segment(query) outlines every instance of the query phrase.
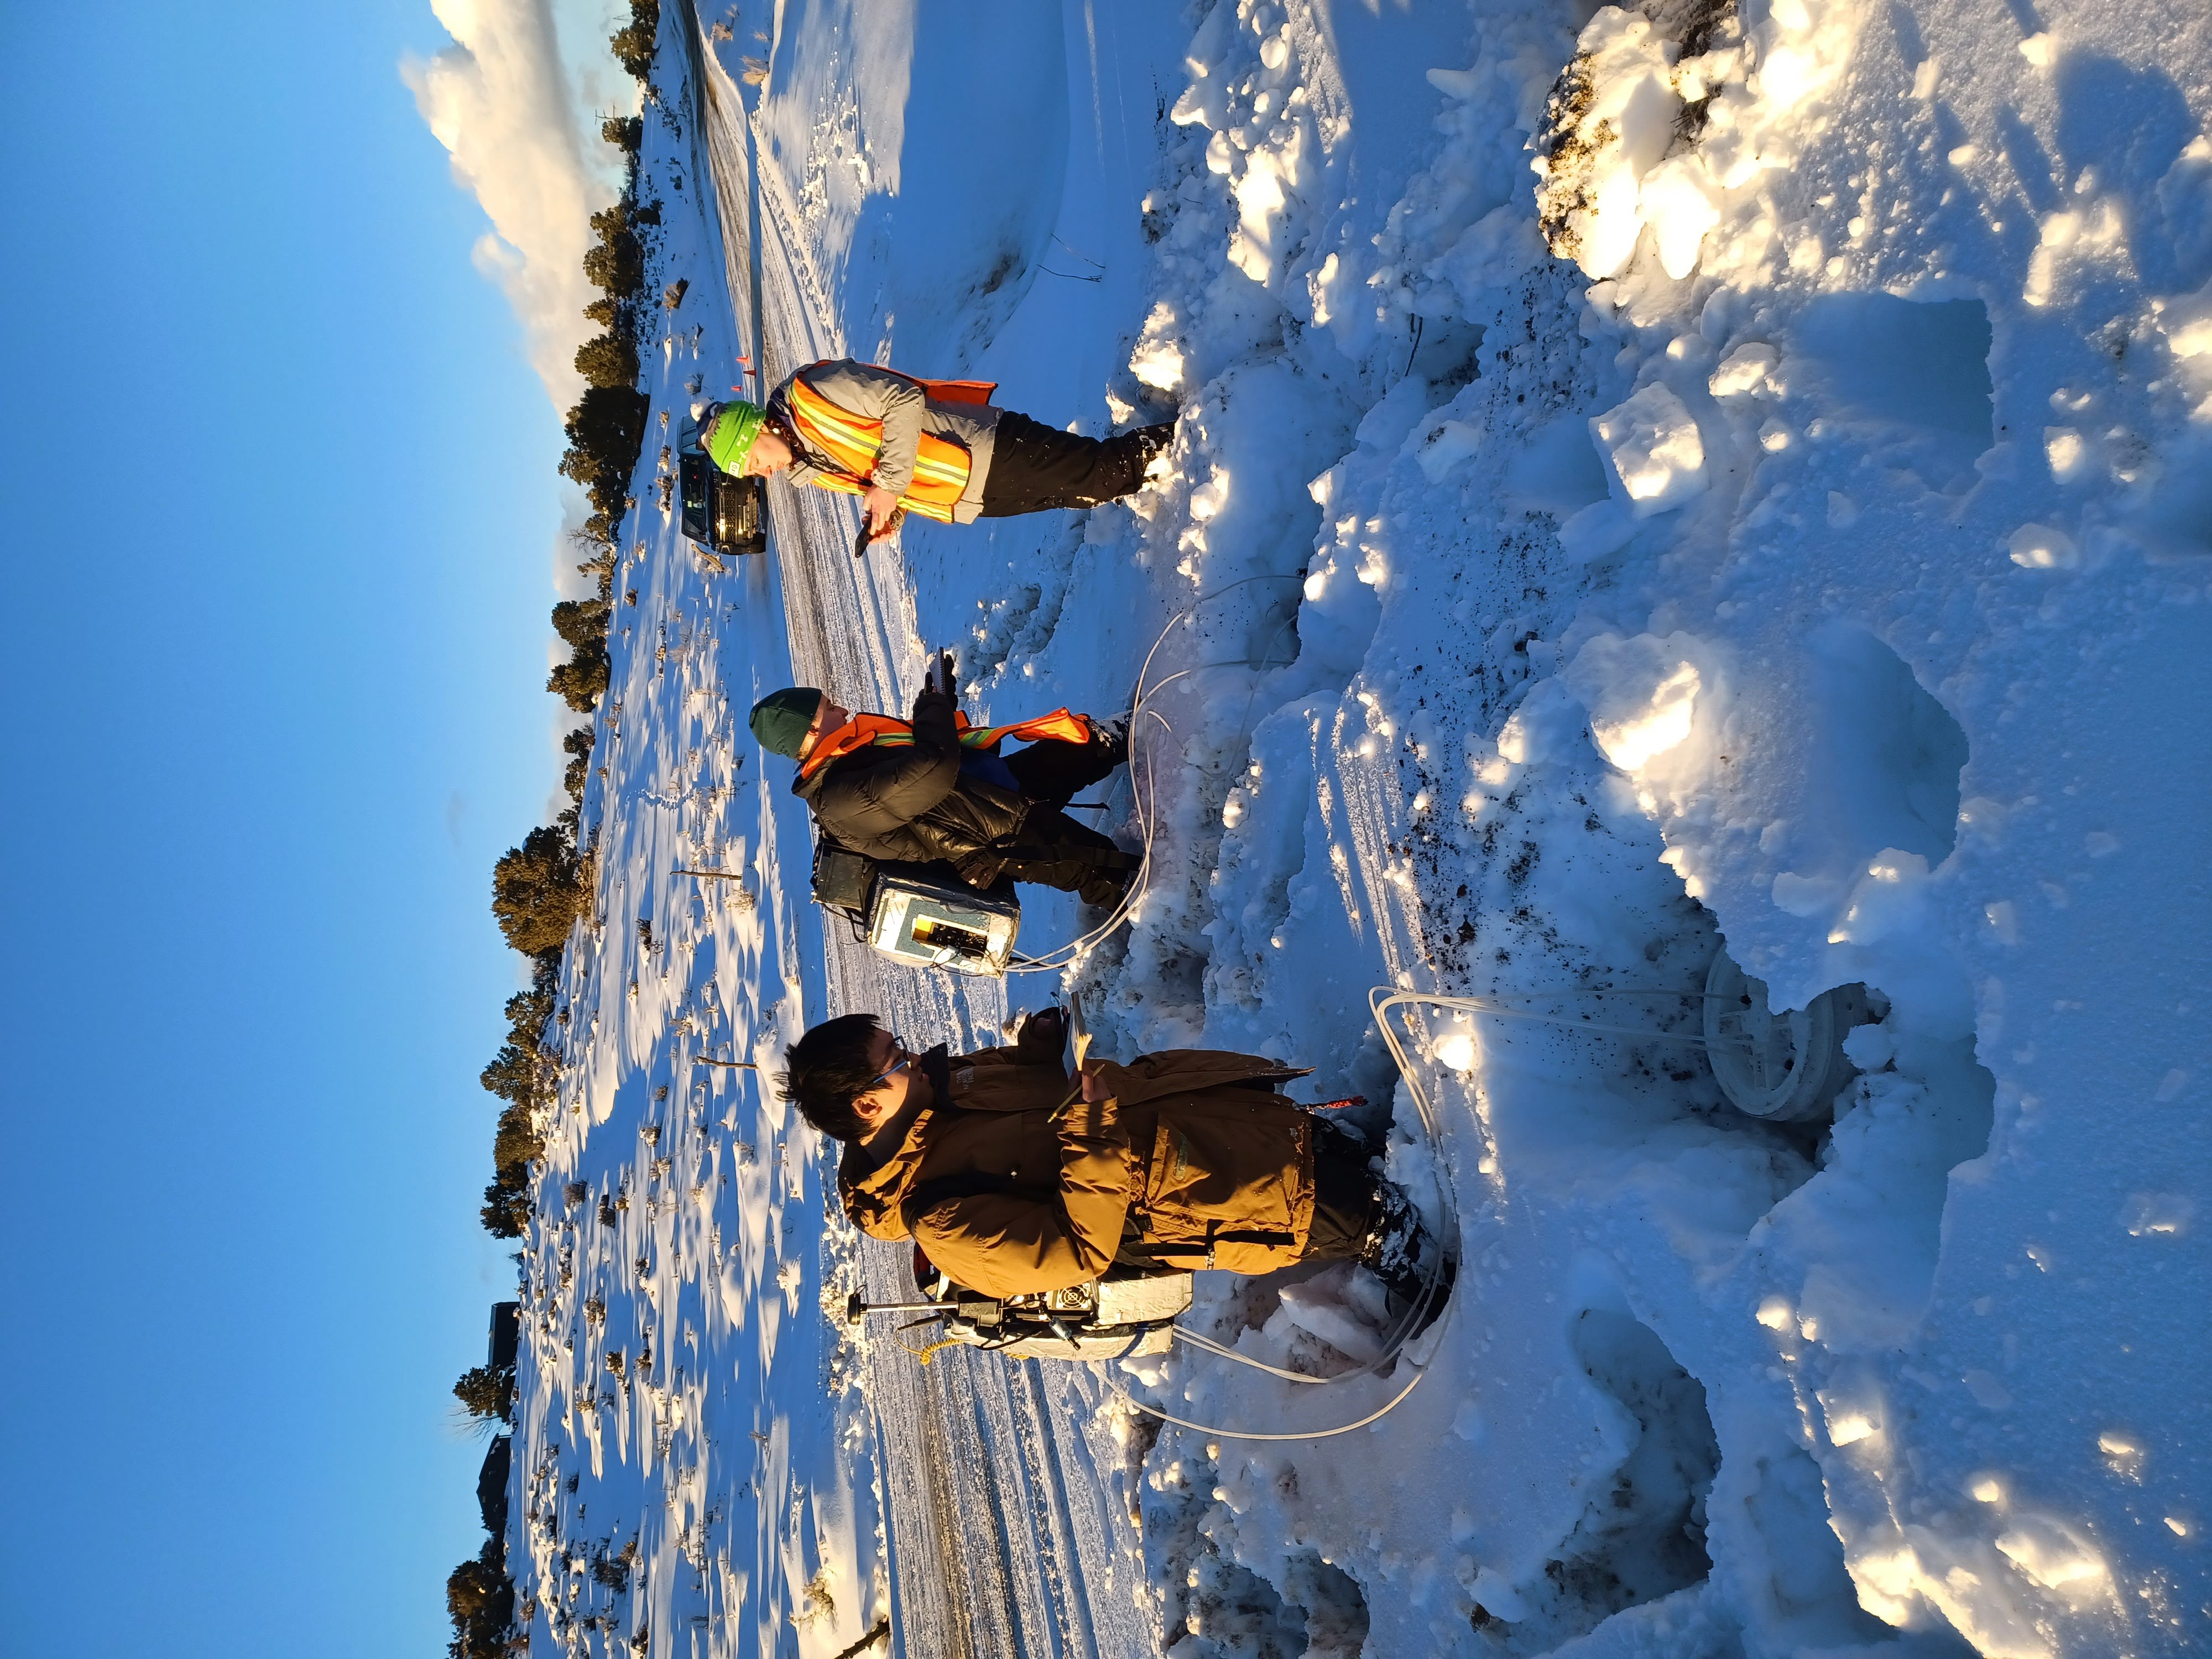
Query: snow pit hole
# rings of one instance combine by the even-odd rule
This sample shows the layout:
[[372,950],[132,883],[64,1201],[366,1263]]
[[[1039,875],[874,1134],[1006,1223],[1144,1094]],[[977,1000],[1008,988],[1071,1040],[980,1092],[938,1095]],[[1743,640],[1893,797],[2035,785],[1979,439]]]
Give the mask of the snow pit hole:
[[1507,504],[1519,510],[1550,513],[1563,520],[1582,508],[1607,499],[1608,489],[1605,471],[1591,442],[1589,419],[1578,410],[1554,420],[1536,432],[1512,458],[1506,472]]
[[1554,1615],[1564,1632],[1705,1581],[1712,1568],[1705,1541],[1707,1500],[1720,1462],[1717,1442],[1703,1387],[1681,1367],[1656,1333],[1626,1312],[1593,1307],[1581,1313],[1573,1334],[1577,1355],[1594,1383],[1617,1401],[1634,1421],[1626,1452],[1604,1489],[1596,1492],[1561,1559],[1546,1569],[1558,1598]]
[[1916,475],[1934,489],[1960,494],[1976,481],[1975,460],[1993,446],[1992,383],[1988,362],[1993,336],[1985,305],[1978,299],[1917,302],[1877,292],[1825,295],[1809,301],[1796,325],[1783,368],[1790,394],[1830,420],[1863,428],[1882,459]]
[[1486,333],[1484,325],[1453,319],[1424,317],[1419,319],[1419,333],[1411,337],[1405,361],[1407,371],[1426,382],[1429,404],[1433,408],[1449,401],[1456,392],[1480,377],[1480,351]]
[[1817,630],[1811,641],[1814,715],[1807,751],[1808,823],[1825,823],[1831,843],[1824,860],[1836,877],[1854,880],[1886,848],[1920,854],[1933,868],[1948,856],[1957,842],[1961,772],[1970,753],[1966,735],[1948,709],[1918,682],[1910,666],[1881,639],[1862,627],[1837,622]]
[[1224,1557],[1209,1545],[1196,1559],[1188,1576],[1188,1594],[1183,1621],[1186,1637],[1172,1644],[1173,1652],[1195,1659],[1229,1659],[1231,1655],[1271,1659],[1358,1659],[1364,1646],[1370,1623],[1366,1601],[1357,1581],[1310,1552],[1294,1553],[1285,1562],[1279,1582],[1273,1583]]

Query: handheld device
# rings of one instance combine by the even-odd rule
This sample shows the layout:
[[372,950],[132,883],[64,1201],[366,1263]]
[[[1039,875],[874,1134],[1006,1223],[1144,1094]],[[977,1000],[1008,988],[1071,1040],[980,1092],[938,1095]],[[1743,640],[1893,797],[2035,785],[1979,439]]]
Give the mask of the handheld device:
[[952,653],[948,650],[940,650],[933,654],[925,675],[925,684],[927,690],[957,697],[956,671]]
[[1071,1078],[1079,1078],[1091,1051],[1092,1039],[1085,1024],[1078,999],[1072,993],[1065,999],[1065,1018],[1066,1041],[1062,1062]]
[[896,534],[903,521],[907,511],[902,504],[894,509],[879,536],[872,536],[864,514],[854,549],[854,556],[856,560],[863,558],[872,540],[890,538]]

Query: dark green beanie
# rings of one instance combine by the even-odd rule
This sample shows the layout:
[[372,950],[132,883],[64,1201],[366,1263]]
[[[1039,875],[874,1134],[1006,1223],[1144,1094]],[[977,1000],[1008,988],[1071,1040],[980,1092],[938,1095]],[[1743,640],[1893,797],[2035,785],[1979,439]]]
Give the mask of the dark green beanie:
[[756,703],[750,716],[750,727],[762,746],[769,751],[797,759],[823,699],[823,693],[813,688],[788,688],[772,694]]

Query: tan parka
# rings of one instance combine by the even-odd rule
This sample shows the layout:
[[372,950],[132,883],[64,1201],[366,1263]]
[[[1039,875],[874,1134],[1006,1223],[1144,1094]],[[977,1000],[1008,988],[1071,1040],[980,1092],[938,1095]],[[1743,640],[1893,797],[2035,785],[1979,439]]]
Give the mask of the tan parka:
[[1099,1276],[1125,1245],[1162,1264],[1259,1274],[1300,1260],[1314,1218],[1314,1118],[1270,1086],[1306,1073],[1261,1057],[1203,1050],[1170,1050],[1102,1069],[1113,1097],[1088,1104],[1062,1065],[1059,1047],[1024,1030],[1022,1044],[950,1058],[950,1090],[915,1117],[901,1142],[878,1162],[873,1150],[848,1146],[839,1171],[840,1198],[854,1223],[878,1239],[913,1241],[957,1284],[988,1296],[1007,1296],[1066,1287]]

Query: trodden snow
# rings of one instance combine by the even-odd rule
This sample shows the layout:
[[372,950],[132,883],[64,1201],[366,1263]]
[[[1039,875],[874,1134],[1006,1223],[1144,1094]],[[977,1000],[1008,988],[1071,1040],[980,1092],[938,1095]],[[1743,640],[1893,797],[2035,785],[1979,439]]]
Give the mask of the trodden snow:
[[[568,952],[556,1027],[565,1069],[526,1249],[511,1552],[532,1650],[599,1655],[848,1654],[880,1623],[905,1653],[2174,1656],[2212,1650],[2208,1170],[2212,1168],[2206,815],[2212,807],[2212,13],[2194,3],[1654,0],[1648,6],[1124,0],[945,8],[745,0],[719,15],[665,6],[643,188],[665,204],[653,283],[690,282],[647,373],[662,414],[827,355],[1000,380],[1003,404],[1086,431],[1180,415],[1169,473],[1128,504],[961,528],[919,525],[855,562],[849,501],[775,489],[771,556],[714,572],[654,503],[672,431],[653,423],[616,582],[613,670],[583,808],[599,887]],[[860,1006],[959,1046],[1072,991],[1107,1053],[1218,1045],[1311,1065],[1315,1099],[1359,1093],[1393,1173],[1458,1224],[1458,1285],[1448,1315],[1381,1375],[1307,1389],[1193,1350],[1099,1369],[919,1349],[930,1334],[843,1325],[845,1291],[905,1282],[835,1213],[834,1157],[752,1072],[815,1019]],[[1158,785],[1150,887],[1131,926],[1066,973],[964,982],[878,963],[810,908],[805,815],[744,728],[754,697],[808,676],[849,705],[902,708],[929,648],[952,647],[975,717],[1120,709],[1158,640],[1142,745]],[[1882,1017],[1854,1030],[1832,1130],[1735,1112],[1692,1044],[1706,966],[1722,945],[1785,1007],[1863,983]],[[1372,1285],[1340,1267],[1277,1284],[1202,1274],[1192,1327],[1268,1364],[1328,1375],[1376,1351]],[[1432,1152],[1365,1006],[1371,987],[1507,997],[1648,1038],[1431,1012],[1410,1054],[1444,1126]],[[1297,1435],[1372,1413],[1353,1434],[1267,1441],[1158,1426],[1139,1404],[1227,1431]],[[1072,902],[1030,892],[1024,946],[1073,937]],[[1097,817],[1135,831],[1126,782]]]

